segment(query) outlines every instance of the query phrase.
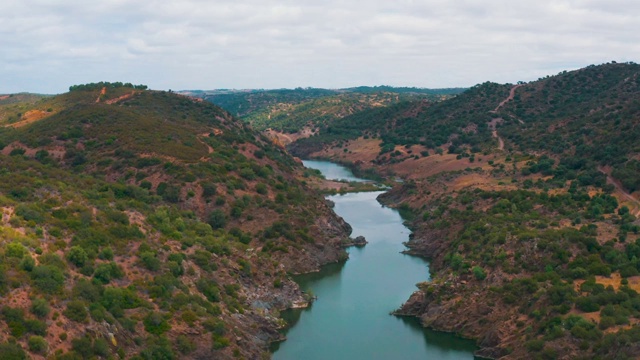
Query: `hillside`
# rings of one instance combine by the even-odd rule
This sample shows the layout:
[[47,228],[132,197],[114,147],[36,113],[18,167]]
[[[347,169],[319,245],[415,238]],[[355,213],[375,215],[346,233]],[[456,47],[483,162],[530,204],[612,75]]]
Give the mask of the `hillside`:
[[390,105],[408,99],[419,97],[419,95],[413,94],[387,93],[378,92],[374,93],[346,93],[305,101],[298,104],[280,103],[267,109],[247,115],[244,120],[249,122],[255,129],[263,131],[268,128],[288,134],[293,134],[308,129],[315,133],[320,128],[332,123],[337,120],[363,111]]
[[234,91],[227,90],[211,91],[188,91],[183,93],[187,95],[202,98],[226,109],[249,123],[257,130],[264,131],[270,137],[285,145],[302,138],[308,137],[318,132],[321,128],[329,126],[339,119],[368,110],[387,106],[410,100],[420,100],[439,101],[455,96],[466,89],[443,89],[405,88],[387,86],[363,87],[333,90],[308,88],[304,89],[260,90]]
[[492,358],[636,359],[640,351],[640,264],[637,257],[640,246],[640,193],[637,186],[640,152],[637,141],[640,137],[640,65],[611,63],[550,76],[524,85],[481,84],[454,98],[438,103],[408,102],[354,114],[320,130],[318,135],[292,143],[289,147],[295,155],[314,158],[327,158],[352,166],[355,170],[404,179],[379,200],[399,209],[413,230],[409,252],[431,259],[431,281],[424,282],[397,314],[419,317],[424,325],[478,339],[479,355]]
[[302,167],[285,152],[223,110],[207,102],[131,84],[98,83],[71,87],[70,93],[22,103],[19,108],[11,107],[0,117],[0,204],[3,213],[0,225],[0,357],[8,358],[9,354],[66,359],[126,357],[139,359],[204,358],[258,358],[267,355],[268,343],[280,338],[278,311],[291,306],[305,306],[308,300],[287,274],[317,270],[320,265],[346,259],[342,245],[351,228],[332,213],[323,200],[302,181]]

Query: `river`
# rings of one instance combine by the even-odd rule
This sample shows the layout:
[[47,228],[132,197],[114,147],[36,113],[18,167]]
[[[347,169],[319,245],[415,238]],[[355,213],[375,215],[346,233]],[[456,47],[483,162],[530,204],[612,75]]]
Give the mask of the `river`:
[[[288,310],[281,315],[290,325],[286,332],[287,340],[272,347],[273,359],[279,360],[350,359],[473,359],[474,343],[449,334],[432,331],[422,328],[417,319],[395,317],[389,313],[398,308],[416,289],[415,284],[429,279],[428,262],[418,257],[401,254],[410,232],[403,224],[398,212],[381,205],[376,199],[382,191],[344,194],[327,197],[335,203],[334,211],[353,227],[352,237],[363,235],[370,242],[363,248],[348,248],[349,260],[344,263],[327,265],[319,272],[295,277],[303,290],[312,291],[318,298],[308,309]],[[305,161],[305,166],[318,169],[329,179],[341,178],[351,181],[360,181],[348,169],[329,162]]]

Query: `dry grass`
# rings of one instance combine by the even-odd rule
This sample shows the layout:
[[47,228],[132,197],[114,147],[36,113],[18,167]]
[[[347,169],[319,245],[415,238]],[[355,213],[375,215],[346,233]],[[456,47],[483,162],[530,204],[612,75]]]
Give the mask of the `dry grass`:
[[35,122],[43,119],[53,114],[45,111],[39,110],[30,110],[25,113],[21,119],[21,120],[15,123],[5,125],[5,127],[9,127],[18,128]]
[[[606,287],[611,285],[617,292],[622,284],[621,283],[622,278],[619,273],[613,273],[610,277],[596,276],[596,283],[601,284]],[[633,289],[635,291],[640,293],[640,276],[627,277],[627,279],[629,288]]]

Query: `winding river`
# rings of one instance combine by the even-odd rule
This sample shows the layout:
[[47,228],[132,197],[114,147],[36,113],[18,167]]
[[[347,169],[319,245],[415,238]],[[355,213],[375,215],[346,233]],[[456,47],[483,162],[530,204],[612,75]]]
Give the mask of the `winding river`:
[[[417,319],[395,317],[389,313],[399,307],[416,289],[415,284],[429,279],[428,262],[420,258],[401,254],[410,232],[403,224],[397,211],[380,205],[375,198],[383,192],[352,193],[327,197],[335,203],[335,212],[346,220],[353,228],[352,237],[363,235],[370,242],[364,248],[349,248],[349,259],[346,263],[326,265],[320,272],[299,276],[294,278],[304,290],[313,292],[318,298],[308,309],[288,310],[281,315],[290,325],[286,331],[287,341],[273,345],[273,359],[279,360],[350,359],[473,359],[474,344],[470,341],[458,338],[453,335],[427,330],[421,327]],[[346,179],[350,181],[358,181],[348,169],[329,162],[305,161],[305,166],[318,169],[329,179]]]

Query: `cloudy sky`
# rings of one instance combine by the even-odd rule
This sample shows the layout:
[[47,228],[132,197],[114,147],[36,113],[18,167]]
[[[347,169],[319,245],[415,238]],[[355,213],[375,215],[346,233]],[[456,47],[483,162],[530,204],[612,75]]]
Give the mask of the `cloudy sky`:
[[364,85],[382,85],[429,87],[467,87],[483,81],[510,82],[527,81],[562,71],[614,60],[640,62],[640,0],[347,0],[100,0],[5,0],[0,3],[0,93],[27,91],[43,93],[62,93],[72,84],[102,81],[120,81],[146,84],[155,89],[174,89],[321,87],[334,88]]

